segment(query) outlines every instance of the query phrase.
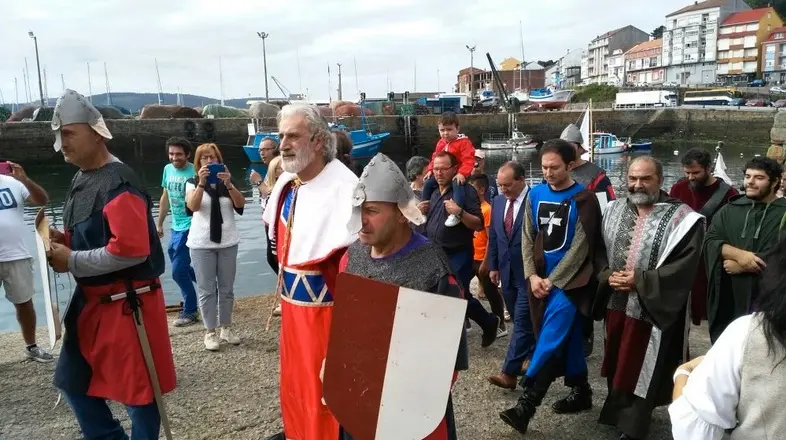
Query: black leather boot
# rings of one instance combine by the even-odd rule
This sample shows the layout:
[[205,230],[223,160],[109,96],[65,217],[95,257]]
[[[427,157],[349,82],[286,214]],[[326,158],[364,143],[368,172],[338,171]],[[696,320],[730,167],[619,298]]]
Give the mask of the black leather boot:
[[286,440],[286,438],[284,433],[283,431],[266,438],[266,440]]
[[592,390],[588,382],[585,382],[579,385],[574,385],[571,390],[568,396],[555,402],[552,406],[552,408],[556,414],[569,414],[581,412],[592,408]]
[[505,423],[520,433],[525,434],[531,419],[535,416],[536,409],[542,399],[539,399],[535,390],[531,388],[526,388],[522,397],[518,399],[516,406],[501,412],[500,417]]

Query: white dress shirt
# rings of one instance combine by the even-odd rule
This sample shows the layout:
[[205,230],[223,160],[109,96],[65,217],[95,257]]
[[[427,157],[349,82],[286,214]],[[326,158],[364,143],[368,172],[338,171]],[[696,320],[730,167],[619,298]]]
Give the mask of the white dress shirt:
[[753,315],[745,315],[732,322],[724,331],[699,364],[690,375],[681,396],[670,405],[668,410],[671,420],[673,438],[681,440],[722,440],[726,430],[737,426],[737,408],[740,398],[741,374],[746,343]]
[[510,203],[513,203],[513,215],[514,223],[519,211],[523,204],[523,202],[530,189],[527,184],[520,194],[516,199],[512,201],[506,198],[505,211],[504,209],[503,215],[506,215],[510,205]]

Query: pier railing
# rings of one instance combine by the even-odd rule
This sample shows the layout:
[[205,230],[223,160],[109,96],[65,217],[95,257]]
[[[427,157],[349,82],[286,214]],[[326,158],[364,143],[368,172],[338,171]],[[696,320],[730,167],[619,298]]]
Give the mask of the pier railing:
[[506,133],[483,133],[482,136],[482,141],[497,142],[505,142],[511,137]]

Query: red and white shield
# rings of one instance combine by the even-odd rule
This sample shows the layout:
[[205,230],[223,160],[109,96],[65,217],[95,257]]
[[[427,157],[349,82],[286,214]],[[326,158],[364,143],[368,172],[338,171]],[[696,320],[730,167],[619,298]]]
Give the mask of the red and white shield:
[[323,390],[325,402],[338,421],[355,440],[421,440],[433,432],[444,417],[467,307],[466,300],[409,289],[342,272],[337,279],[329,343],[325,365]]

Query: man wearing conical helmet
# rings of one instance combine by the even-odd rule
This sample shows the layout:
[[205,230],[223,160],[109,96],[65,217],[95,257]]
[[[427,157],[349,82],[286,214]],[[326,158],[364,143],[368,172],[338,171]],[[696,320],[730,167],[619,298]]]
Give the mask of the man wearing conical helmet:
[[112,137],[100,113],[81,94],[68,89],[57,101],[52,121],[55,138],[54,150],[62,152],[65,161],[79,168],[68,191],[63,212],[63,232],[51,230],[51,250],[48,254],[50,266],[57,272],[70,272],[78,283],[65,316],[65,335],[53,382],[60,389],[75,415],[85,438],[123,438],[125,434],[120,424],[112,415],[106,401],[111,400],[127,405],[135,438],[157,439],[165,413],[160,410],[164,402],[155,399],[156,392],[165,393],[174,390],[176,381],[163,294],[159,278],[165,268],[164,255],[151,213],[152,201],[136,174],[107,150],[106,141]]
[[[400,169],[390,158],[380,153],[375,156],[364,169],[353,195],[353,212],[347,227],[352,234],[358,234],[359,239],[349,247],[340,264],[340,271],[415,290],[459,298],[464,295],[441,247],[428,241],[424,236],[412,230],[410,223],[417,225],[425,223],[426,219],[417,207],[417,199]],[[425,439],[432,440],[457,439],[451,398],[448,394],[445,416],[432,433]],[[469,369],[465,330],[459,325],[461,335],[455,367],[455,372]],[[351,432],[344,432],[343,440],[352,440]]]

